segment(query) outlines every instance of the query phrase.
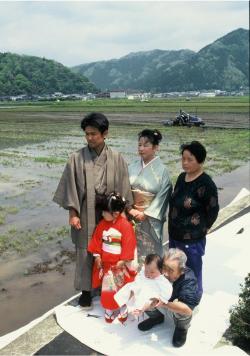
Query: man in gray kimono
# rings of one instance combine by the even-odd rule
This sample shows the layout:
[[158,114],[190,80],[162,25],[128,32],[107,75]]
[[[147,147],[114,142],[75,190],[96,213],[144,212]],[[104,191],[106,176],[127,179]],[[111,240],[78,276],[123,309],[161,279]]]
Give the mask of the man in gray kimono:
[[128,209],[132,206],[133,200],[128,175],[127,165],[123,158],[119,153],[112,150],[104,143],[108,133],[109,122],[105,115],[101,113],[90,113],[81,120],[81,127],[85,133],[85,135],[88,145],[77,151],[72,154],[65,168],[54,196],[53,201],[65,209],[69,210],[69,223],[71,226],[71,236],[76,248],[76,263],[75,280],[74,285],[77,290],[81,290],[82,293],[79,299],[79,304],[86,309],[91,309],[92,305],[91,291],[92,267],[93,262],[91,254],[87,252],[88,242],[92,235],[94,228],[101,218],[102,214],[100,203],[104,195],[114,191],[118,192],[126,198]]

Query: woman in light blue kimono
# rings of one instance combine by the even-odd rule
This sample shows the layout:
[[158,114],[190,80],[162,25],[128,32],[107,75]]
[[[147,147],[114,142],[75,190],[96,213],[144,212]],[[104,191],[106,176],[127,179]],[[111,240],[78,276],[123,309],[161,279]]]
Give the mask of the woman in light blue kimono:
[[162,136],[158,130],[145,129],[138,134],[138,152],[141,158],[129,165],[129,177],[134,200],[134,207],[128,212],[136,222],[135,232],[136,230],[138,260],[140,264],[144,261],[145,256],[151,253],[163,254],[163,248],[162,244],[163,234],[163,225],[166,219],[166,212],[169,200],[172,190],[172,186],[167,169],[164,165],[159,156],[156,155]]

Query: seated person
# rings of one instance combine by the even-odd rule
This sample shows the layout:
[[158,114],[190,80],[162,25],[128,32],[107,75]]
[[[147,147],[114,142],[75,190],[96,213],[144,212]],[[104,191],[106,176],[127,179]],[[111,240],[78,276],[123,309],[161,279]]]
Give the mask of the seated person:
[[184,252],[176,248],[171,248],[165,255],[163,259],[163,273],[173,285],[173,291],[170,300],[166,303],[163,301],[154,300],[150,306],[155,309],[147,310],[146,313],[148,314],[149,318],[138,324],[139,330],[144,331],[149,330],[156,325],[164,322],[164,316],[157,308],[159,307],[168,309],[171,313],[175,324],[175,328],[172,342],[175,347],[180,347],[184,345],[186,341],[187,332],[192,318],[193,309],[199,304],[200,298],[198,292],[198,287],[197,280],[192,270],[186,267],[187,258]]
[[114,298],[120,307],[127,305],[128,311],[133,313],[135,315],[139,315],[150,306],[152,302],[152,298],[156,299],[165,303],[167,303],[172,293],[172,288],[171,284],[166,277],[161,274],[162,266],[162,260],[160,256],[156,254],[148,254],[145,259],[144,265],[140,272],[136,277],[134,281],[123,286],[114,296]]

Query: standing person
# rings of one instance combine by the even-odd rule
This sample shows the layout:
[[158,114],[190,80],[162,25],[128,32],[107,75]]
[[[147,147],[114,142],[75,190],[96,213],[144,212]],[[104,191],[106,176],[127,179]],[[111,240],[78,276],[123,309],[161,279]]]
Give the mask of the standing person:
[[206,149],[199,141],[192,141],[191,143],[182,145],[181,148],[183,173],[180,174],[175,185],[173,193],[170,200],[169,215],[169,248],[175,247],[184,251],[187,256],[187,266],[193,270],[198,280],[199,294],[201,297],[203,292],[202,281],[202,257],[205,253],[206,235],[208,231],[216,220],[219,211],[217,187],[210,177],[203,171],[203,166],[206,156]]
[[180,347],[185,344],[188,330],[190,326],[194,308],[199,304],[200,300],[198,290],[197,280],[192,270],[186,266],[187,257],[183,251],[176,248],[171,248],[165,255],[163,259],[163,273],[168,280],[172,283],[173,289],[172,295],[167,303],[162,300],[157,300],[152,302],[151,307],[145,312],[148,314],[149,318],[138,324],[139,330],[144,331],[149,330],[155,326],[164,322],[164,315],[156,308],[166,308],[169,314],[173,319],[175,326],[172,342],[175,347]]
[[71,226],[71,236],[76,249],[76,266],[74,286],[77,290],[81,290],[82,293],[79,299],[79,303],[83,308],[88,309],[92,308],[91,288],[92,266],[93,259],[91,254],[87,252],[88,241],[91,237],[94,229],[101,217],[102,210],[99,206],[99,202],[105,194],[116,191],[123,195],[128,202],[128,206],[132,205],[132,195],[129,182],[127,164],[119,153],[112,150],[104,143],[108,133],[109,122],[105,115],[101,113],[90,113],[84,117],[81,123],[81,127],[85,134],[87,145],[71,155],[65,168],[53,199],[58,204],[65,209],[69,210],[69,223]]
[[118,193],[113,192],[108,196],[104,198],[102,206],[103,210],[103,219],[99,222],[89,243],[88,247],[88,251],[93,254],[95,261],[93,273],[93,283],[95,288],[101,286],[101,296],[100,301],[105,310],[105,321],[111,324],[117,315],[120,322],[126,321],[128,314],[126,307],[119,307],[114,298],[115,293],[128,282],[133,280],[136,273],[135,269],[131,268],[136,246],[136,240],[134,230],[131,223],[121,214],[124,210],[126,203],[125,199]]
[[134,206],[128,213],[135,219],[136,223],[137,251],[139,263],[143,262],[146,256],[151,253],[156,253],[162,256],[163,250],[162,244],[163,234],[163,225],[166,219],[166,212],[172,189],[172,185],[167,170],[157,153],[162,136],[158,130],[145,129],[138,134],[138,151],[140,159],[129,165],[129,177],[134,200]]

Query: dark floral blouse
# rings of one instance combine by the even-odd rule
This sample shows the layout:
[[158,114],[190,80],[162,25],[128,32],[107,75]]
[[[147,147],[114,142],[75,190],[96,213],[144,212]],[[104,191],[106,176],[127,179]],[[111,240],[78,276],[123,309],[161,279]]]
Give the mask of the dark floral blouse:
[[168,221],[169,227],[169,235],[170,239],[191,243],[204,238],[206,235],[208,229],[212,226],[216,219],[219,211],[217,187],[210,177],[210,176],[203,172],[198,178],[190,182],[185,182],[185,171],[179,175],[170,200],[169,209],[169,217]]

